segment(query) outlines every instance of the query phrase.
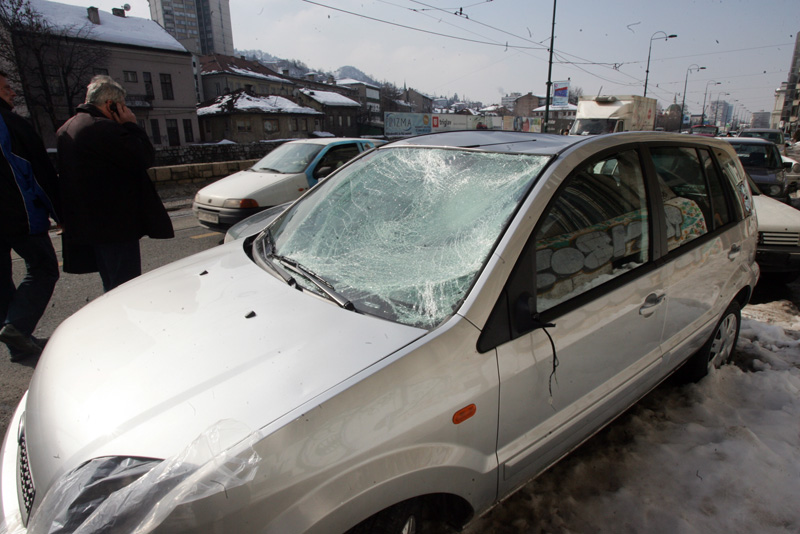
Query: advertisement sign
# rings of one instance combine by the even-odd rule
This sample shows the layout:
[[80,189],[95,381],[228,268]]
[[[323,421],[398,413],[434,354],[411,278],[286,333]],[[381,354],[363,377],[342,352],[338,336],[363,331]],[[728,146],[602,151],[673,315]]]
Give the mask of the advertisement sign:
[[569,87],[570,84],[568,80],[563,82],[553,82],[554,93],[553,98],[553,106],[555,107],[568,105]]
[[431,121],[431,115],[418,113],[397,113],[385,112],[384,119],[385,135],[389,137],[398,136],[411,136],[432,133]]

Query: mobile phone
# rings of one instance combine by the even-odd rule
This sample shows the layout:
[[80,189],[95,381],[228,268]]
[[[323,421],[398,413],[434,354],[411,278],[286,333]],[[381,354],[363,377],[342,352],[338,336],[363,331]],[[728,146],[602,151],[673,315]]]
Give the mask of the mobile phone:
[[109,108],[110,112],[114,114],[119,115],[119,113],[117,105],[114,101],[109,104]]

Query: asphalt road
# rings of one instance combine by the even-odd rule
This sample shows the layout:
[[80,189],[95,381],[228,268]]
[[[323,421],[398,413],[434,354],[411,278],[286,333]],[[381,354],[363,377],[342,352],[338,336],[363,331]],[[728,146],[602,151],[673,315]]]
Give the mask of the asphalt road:
[[[182,209],[170,212],[176,238],[167,240],[156,240],[145,238],[141,240],[142,262],[143,272],[147,272],[180,259],[215,246],[221,242],[223,235],[206,229],[198,225],[190,209]],[[78,275],[62,272],[47,310],[39,323],[34,335],[38,338],[49,338],[60,323],[91,301],[103,294],[102,285],[99,274],[95,273]],[[0,343],[0,436],[5,435],[7,425],[19,400],[27,388],[38,360],[34,358],[15,363],[10,362],[8,350],[4,344]],[[25,273],[24,262],[14,255],[13,268],[15,282],[19,283]],[[51,237],[58,256],[61,262],[61,239],[55,232],[51,232]]]

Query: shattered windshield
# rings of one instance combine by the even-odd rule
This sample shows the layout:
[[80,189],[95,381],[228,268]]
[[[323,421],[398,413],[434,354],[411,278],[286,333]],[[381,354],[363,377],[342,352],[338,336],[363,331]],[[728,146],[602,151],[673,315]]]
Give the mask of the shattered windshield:
[[272,261],[295,262],[322,279],[359,312],[378,316],[405,324],[430,328],[438,324],[457,310],[489,256],[510,218],[549,158],[545,156],[489,153],[470,150],[421,147],[396,147],[379,150],[357,161],[322,183],[306,197],[276,219],[268,232],[256,240],[254,251],[270,249]]
[[323,145],[311,143],[287,143],[277,147],[255,164],[252,168],[253,170],[286,173],[299,173],[304,171],[314,158],[322,149]]

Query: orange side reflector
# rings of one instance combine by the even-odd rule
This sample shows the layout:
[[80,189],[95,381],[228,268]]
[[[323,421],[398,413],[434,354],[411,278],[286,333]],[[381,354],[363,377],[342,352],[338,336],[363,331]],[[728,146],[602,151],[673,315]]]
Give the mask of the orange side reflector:
[[454,424],[459,424],[465,421],[475,415],[477,409],[475,404],[471,404],[457,411],[453,416],[452,420]]
[[259,206],[257,202],[253,199],[245,198],[247,199],[242,199],[240,202],[240,208],[258,208]]

